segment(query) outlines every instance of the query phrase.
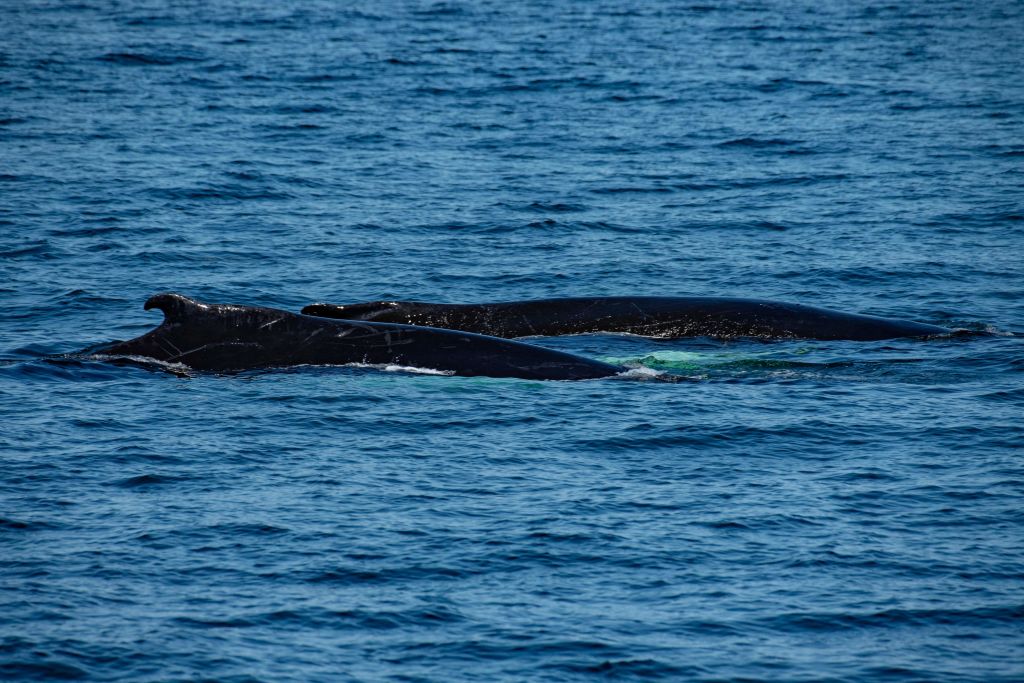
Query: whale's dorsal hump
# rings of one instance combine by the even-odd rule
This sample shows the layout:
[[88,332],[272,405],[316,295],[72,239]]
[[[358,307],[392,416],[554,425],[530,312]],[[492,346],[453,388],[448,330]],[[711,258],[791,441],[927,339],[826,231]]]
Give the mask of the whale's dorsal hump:
[[306,306],[301,310],[301,314],[321,317],[354,320],[374,320],[380,316],[398,308],[403,302],[389,301],[376,301],[370,302],[343,305],[324,303],[319,303]]
[[191,315],[206,308],[205,304],[176,293],[165,292],[151,296],[145,303],[144,310],[160,309],[164,314],[165,322],[172,323],[181,322]]

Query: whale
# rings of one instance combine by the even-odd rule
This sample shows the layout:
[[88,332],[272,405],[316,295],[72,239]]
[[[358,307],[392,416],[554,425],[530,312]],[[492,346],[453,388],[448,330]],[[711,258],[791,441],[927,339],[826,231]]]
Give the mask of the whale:
[[379,301],[345,304],[317,303],[302,308],[304,314],[328,318],[422,325],[508,338],[596,333],[622,333],[658,338],[683,338],[687,337],[838,340],[870,341],[907,337],[927,337],[952,334],[953,330],[931,324],[840,311],[800,304],[748,298],[708,297],[613,296],[609,297],[579,297],[469,304],[449,304],[414,301]]
[[345,365],[358,364],[422,368],[456,375],[519,378],[537,380],[582,380],[609,377],[627,371],[624,367],[523,343],[474,333],[394,323],[343,320],[306,315],[273,308],[201,302],[176,293],[161,293],[148,298],[143,308],[160,310],[165,318],[158,327],[134,339],[103,344],[86,350],[88,355],[106,357],[141,357],[204,371],[235,371],[303,365]]

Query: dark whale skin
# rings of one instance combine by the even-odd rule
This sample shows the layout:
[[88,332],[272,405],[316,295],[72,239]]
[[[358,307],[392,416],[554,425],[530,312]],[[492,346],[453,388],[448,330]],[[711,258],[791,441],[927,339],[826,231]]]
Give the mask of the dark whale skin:
[[340,365],[357,363],[406,366],[436,370],[464,376],[510,377],[540,380],[577,380],[607,377],[623,372],[625,368],[532,345],[465,332],[397,324],[329,319],[269,308],[222,304],[206,304],[175,293],[162,293],[147,299],[145,309],[160,309],[166,317],[160,326],[139,338],[88,349],[89,354],[144,357],[184,365],[197,370],[229,371],[298,365]]
[[854,314],[823,308],[768,300],[719,297],[579,297],[478,304],[443,304],[409,301],[381,301],[342,305],[323,303],[306,306],[301,310],[304,314],[343,319],[426,325],[507,338],[580,334],[598,332],[623,333],[662,338],[677,338],[703,336],[727,339],[736,338],[843,340],[867,341],[906,337],[924,337],[950,334],[952,330],[934,325],[867,315]]

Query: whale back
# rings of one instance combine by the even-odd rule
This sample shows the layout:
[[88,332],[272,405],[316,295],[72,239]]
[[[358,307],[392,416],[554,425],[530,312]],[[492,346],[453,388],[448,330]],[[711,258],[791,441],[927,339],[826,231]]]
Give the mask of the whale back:
[[469,376],[516,377],[531,379],[585,379],[612,376],[625,368],[557,351],[478,334],[403,324],[323,318],[270,308],[204,303],[170,292],[149,298],[145,308],[162,310],[165,319],[157,328],[138,338],[93,349],[89,353],[111,356],[139,356],[169,363],[179,363],[197,370],[232,371],[265,367],[360,364],[410,366]]
[[352,316],[392,322],[435,326],[508,338],[545,335],[550,336],[601,332],[623,333],[662,338],[678,338],[702,336],[721,338],[753,337],[766,339],[873,340],[903,337],[920,337],[949,334],[951,330],[934,325],[844,312],[812,306],[767,300],[723,297],[575,297],[460,305],[419,302],[373,302],[339,305],[320,303],[304,308],[303,312],[326,317],[341,318]]
[[[347,304],[318,303],[305,306],[301,310],[302,314],[334,319],[374,321],[453,329],[487,334],[481,331],[484,326],[475,322],[474,306],[432,303],[413,301],[383,301],[378,301]],[[515,336],[498,334],[492,336]]]
[[308,305],[301,309],[301,314],[336,319],[377,321],[390,322],[399,322],[399,320],[388,320],[389,317],[405,319],[408,314],[403,310],[405,302],[387,301],[375,301],[343,305],[323,303]]

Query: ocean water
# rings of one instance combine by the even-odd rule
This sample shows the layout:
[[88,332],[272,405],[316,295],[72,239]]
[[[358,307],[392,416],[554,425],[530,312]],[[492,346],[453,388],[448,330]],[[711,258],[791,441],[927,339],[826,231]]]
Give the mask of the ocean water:
[[[0,680],[118,681],[1024,681],[1024,339],[1024,203],[1024,5],[1016,1],[802,2],[187,2],[9,0],[0,6]],[[614,294],[748,296],[785,300],[992,332],[989,336],[874,342],[655,340],[607,334],[531,341],[684,379],[674,384],[633,377],[573,383],[450,377],[375,368],[314,368],[181,376],[65,355],[93,344],[140,335],[161,320],[141,303],[164,289],[211,301],[283,307],[392,297],[455,302]]]

